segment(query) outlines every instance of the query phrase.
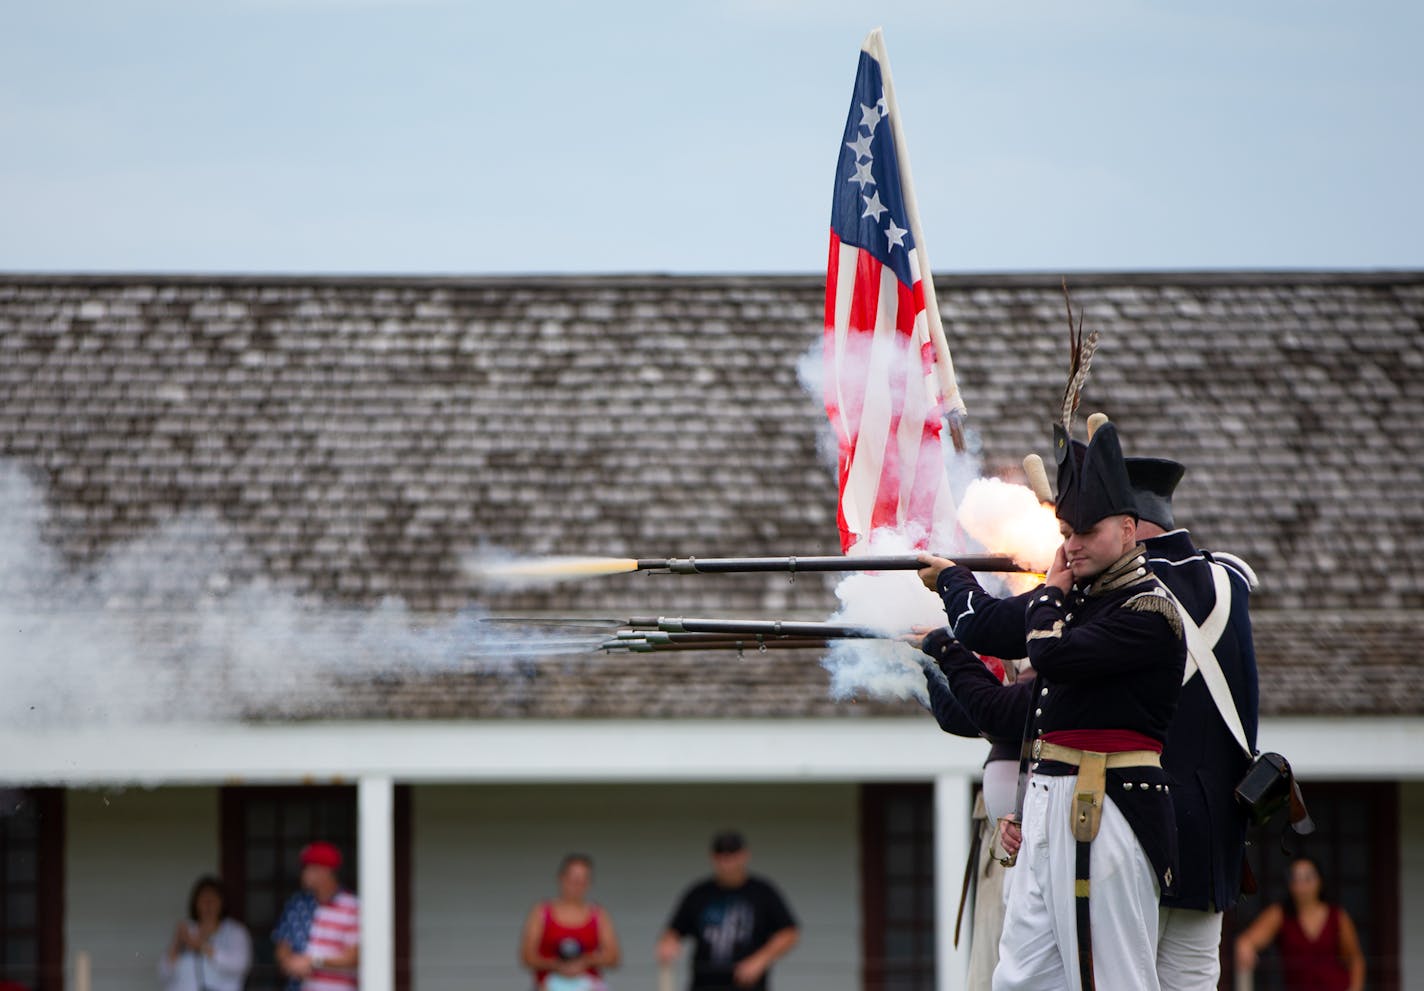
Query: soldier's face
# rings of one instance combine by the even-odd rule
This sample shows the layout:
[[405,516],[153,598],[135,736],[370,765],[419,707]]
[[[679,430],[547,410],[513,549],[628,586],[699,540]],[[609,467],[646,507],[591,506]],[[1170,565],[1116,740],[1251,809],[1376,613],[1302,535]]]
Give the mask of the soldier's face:
[[1075,531],[1065,522],[1060,521],[1060,530],[1064,538],[1064,553],[1067,563],[1075,581],[1081,581],[1098,575],[1115,562],[1136,543],[1136,521],[1128,516],[1107,516],[1083,532]]

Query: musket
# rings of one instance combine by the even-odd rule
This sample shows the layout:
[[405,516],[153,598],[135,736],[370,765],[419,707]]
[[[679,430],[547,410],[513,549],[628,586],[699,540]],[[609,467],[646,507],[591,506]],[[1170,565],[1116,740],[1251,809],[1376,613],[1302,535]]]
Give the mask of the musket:
[[[557,557],[477,561],[467,565],[475,576],[498,583],[538,583],[599,577],[640,571],[665,574],[785,573],[794,576],[799,573],[824,572],[913,571],[924,567],[917,555],[839,556],[727,558],[653,558]],[[1039,574],[1004,555],[952,555],[949,559],[973,571]]]
[[682,617],[635,617],[620,624],[632,631],[657,631],[673,634],[715,634],[727,637],[789,637],[833,640],[838,639],[888,639],[894,635],[866,627],[824,622],[770,620],[724,619]]
[[[729,558],[710,558],[636,559],[634,570],[655,573],[694,574],[756,573],[779,572],[793,574],[805,572],[893,571],[918,570],[925,566],[916,555],[892,555],[888,556],[840,556]],[[958,565],[980,572],[1028,573],[1031,569],[1025,568],[1006,555],[953,555],[949,557]]]
[[543,625],[558,628],[618,629],[608,631],[595,648],[607,652],[618,651],[645,652],[678,650],[770,648],[822,648],[836,640],[869,639],[894,639],[896,634],[861,626],[829,622],[646,616],[619,620],[569,617],[487,617],[484,622],[505,624],[527,623],[532,627]]
[[761,651],[771,649],[824,649],[830,641],[820,638],[802,638],[757,636],[753,637],[733,637],[714,634],[662,634],[651,630],[649,638],[632,638],[621,636],[605,641],[598,647],[606,653],[618,651],[639,653],[712,650]]

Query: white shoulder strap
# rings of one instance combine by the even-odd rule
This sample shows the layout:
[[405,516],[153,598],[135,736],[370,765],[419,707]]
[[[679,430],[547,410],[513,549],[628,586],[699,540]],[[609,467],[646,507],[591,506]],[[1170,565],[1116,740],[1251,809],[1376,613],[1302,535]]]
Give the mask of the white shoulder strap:
[[1212,570],[1215,600],[1212,610],[1201,626],[1197,625],[1175,595],[1163,585],[1181,617],[1188,653],[1183,681],[1183,685],[1196,673],[1200,674],[1226,726],[1248,758],[1254,756],[1249,745],[1228,684],[1214,653],[1214,647],[1224,631],[1229,618],[1231,597],[1230,579],[1224,567],[1213,562],[1210,566]]
[[1255,572],[1243,559],[1236,555],[1224,552],[1213,551],[1211,555],[1214,562],[1220,562],[1238,572],[1246,583],[1249,589],[1255,591],[1260,585],[1259,579]]

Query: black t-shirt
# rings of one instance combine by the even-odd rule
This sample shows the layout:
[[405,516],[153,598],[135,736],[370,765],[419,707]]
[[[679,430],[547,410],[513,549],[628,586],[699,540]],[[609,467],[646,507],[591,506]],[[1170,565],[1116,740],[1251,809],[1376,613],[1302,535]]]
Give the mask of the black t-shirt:
[[[764,946],[775,933],[797,924],[778,890],[765,880],[752,876],[739,888],[722,888],[712,878],[696,884],[684,894],[669,924],[669,928],[681,935],[696,939],[692,970],[692,988],[698,991],[736,988],[733,973],[736,964]],[[766,974],[749,991],[766,991]]]

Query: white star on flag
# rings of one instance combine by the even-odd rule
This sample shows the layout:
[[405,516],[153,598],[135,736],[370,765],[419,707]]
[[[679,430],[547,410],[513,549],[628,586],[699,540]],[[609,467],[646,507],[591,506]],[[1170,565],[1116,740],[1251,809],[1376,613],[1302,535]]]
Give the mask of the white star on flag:
[[873,158],[870,148],[872,140],[872,136],[866,135],[859,137],[855,142],[845,142],[846,146],[852,149],[855,154],[855,158],[858,163],[860,158]]
[[868,185],[875,185],[875,180],[871,171],[872,166],[871,162],[858,163],[855,166],[856,172],[846,181],[859,183],[862,191]]
[[862,118],[859,126],[866,127],[873,134],[883,115],[879,112],[879,105],[872,107],[864,104],[860,104],[862,114]]
[[889,242],[888,248],[892,248],[896,246],[904,247],[903,239],[908,230],[897,227],[892,218],[885,232]]
[[885,212],[889,209],[881,203],[878,191],[867,197],[861,197],[865,200],[866,208],[861,217],[872,217],[877,223],[881,213]]

